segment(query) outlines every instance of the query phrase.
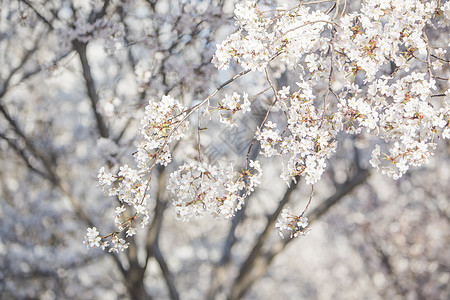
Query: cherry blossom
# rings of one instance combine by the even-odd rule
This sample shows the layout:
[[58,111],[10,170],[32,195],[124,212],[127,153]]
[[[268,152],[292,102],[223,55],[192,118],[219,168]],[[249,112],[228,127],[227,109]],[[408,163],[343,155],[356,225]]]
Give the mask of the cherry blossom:
[[[237,126],[234,119],[250,111],[258,94],[253,97],[246,92],[227,93],[213,106],[211,100],[223,88],[241,76],[251,73],[263,75],[269,88],[259,94],[272,90],[273,97],[262,123],[257,127],[248,154],[256,141],[260,146],[260,154],[270,159],[279,159],[282,167],[280,178],[288,184],[303,176],[307,185],[313,185],[320,180],[330,158],[338,147],[338,136],[342,134],[368,134],[376,143],[369,164],[384,174],[397,180],[412,166],[420,166],[428,162],[440,138],[448,139],[450,135],[449,122],[448,79],[438,74],[449,64],[445,57],[449,41],[432,46],[427,34],[427,27],[448,26],[449,2],[409,0],[399,3],[389,0],[372,0],[363,2],[360,10],[333,16],[310,3],[302,2],[294,7],[279,7],[268,10],[254,0],[237,2],[234,11],[237,29],[218,45],[212,63],[221,71],[236,65],[244,70],[220,86],[205,99],[190,107],[183,106],[181,102],[166,94],[160,101],[150,100],[141,123],[141,141],[134,156],[138,169],[134,170],[126,165],[122,166],[117,174],[108,173],[105,168],[99,169],[99,183],[107,194],[117,196],[120,202],[132,207],[133,211],[129,217],[124,217],[123,205],[116,212],[115,222],[118,231],[110,235],[114,250],[126,248],[116,234],[127,229],[127,236],[136,233],[132,224],[139,217],[144,227],[149,219],[146,206],[150,199],[148,189],[155,164],[168,166],[172,161],[170,148],[174,141],[181,141],[192,128],[189,121],[194,112],[199,111],[198,122],[207,122],[216,118],[227,126]],[[198,127],[197,140],[198,157],[187,160],[171,173],[168,188],[171,193],[177,218],[184,221],[209,212],[218,217],[231,217],[243,206],[246,197],[260,184],[263,169],[259,161],[246,159],[245,167],[237,171],[233,163],[215,165],[202,161],[200,130],[207,129]],[[289,230],[292,236],[304,235],[309,220],[302,214],[298,217],[285,209],[276,225],[277,231]],[[272,79],[278,76],[277,70],[291,70],[298,75],[296,85],[277,88]],[[80,23],[72,39],[82,40],[85,33],[93,29]],[[141,86],[147,84],[151,74],[138,67],[137,72]],[[209,117],[207,121],[201,119],[200,112]],[[99,245],[89,237],[89,244]],[[271,118],[280,109],[279,117]]]

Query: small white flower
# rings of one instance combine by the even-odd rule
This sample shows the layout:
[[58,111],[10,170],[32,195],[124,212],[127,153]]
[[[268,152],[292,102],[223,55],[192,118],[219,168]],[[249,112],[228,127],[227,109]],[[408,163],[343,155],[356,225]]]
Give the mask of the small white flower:
[[308,218],[306,217],[300,217],[298,222],[297,223],[298,226],[304,228],[306,228],[308,225]]
[[100,247],[100,243],[101,239],[99,236],[99,232],[97,231],[96,227],[92,227],[94,228],[89,228],[87,229],[87,233],[85,237],[84,244],[86,244],[88,248],[91,247]]

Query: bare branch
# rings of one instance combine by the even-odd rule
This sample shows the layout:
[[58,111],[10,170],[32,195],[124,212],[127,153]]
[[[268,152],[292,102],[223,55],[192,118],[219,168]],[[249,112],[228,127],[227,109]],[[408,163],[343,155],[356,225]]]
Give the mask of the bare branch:
[[[245,293],[249,291],[250,287],[260,278],[265,274],[270,265],[273,260],[293,239],[285,239],[272,246],[269,250],[264,253],[261,253],[254,258],[250,265],[246,266],[246,271],[244,275],[240,275],[242,283],[238,283],[238,278],[233,286],[229,300],[234,300],[241,299]],[[308,217],[310,225],[317,220],[331,208],[335,205],[347,195],[356,187],[365,182],[369,175],[369,171],[363,170],[350,179],[335,193],[312,211]]]
[[390,256],[376,240],[371,232],[370,227],[370,223],[364,228],[365,233],[364,237],[367,237],[368,241],[373,247],[379,256],[382,265],[386,271],[391,280],[390,280],[393,284],[399,295],[406,295],[408,290],[404,289],[398,279],[397,275],[395,273],[394,267],[392,263],[392,260]]
[[309,223],[311,223],[319,219],[323,215],[331,209],[335,205],[345,196],[351,193],[353,189],[365,182],[370,175],[370,170],[361,169],[354,177],[348,180],[342,185],[340,189],[331,196],[316,207],[315,207],[313,211],[308,215]]
[[109,134],[108,129],[102,117],[97,110],[97,105],[99,100],[94,80],[91,73],[91,68],[89,64],[86,51],[87,49],[87,43],[82,43],[78,41],[74,41],[73,44],[75,49],[79,55],[83,70],[83,76],[85,80],[88,95],[91,102],[92,108],[97,124],[97,128],[99,133],[101,137],[108,138]]
[[44,178],[45,178],[51,181],[52,179],[49,175],[33,166],[30,161],[28,157],[25,153],[25,150],[20,148],[12,139],[8,138],[2,133],[0,131],[0,138],[5,140],[8,144],[22,159],[28,168],[33,172]]
[[4,81],[2,87],[1,85],[0,94],[0,98],[2,98],[6,93],[7,92],[10,81],[15,74],[22,68],[31,57],[34,52],[38,49],[38,41],[36,41],[35,45],[32,50],[27,51],[18,66],[11,71],[8,76]]
[[[16,134],[24,141],[27,148],[36,159],[41,162],[45,169],[45,172],[37,169],[36,167],[32,166],[24,150],[20,148],[3,134],[0,137],[6,140],[11,147],[17,152],[30,170],[41,176],[44,179],[49,181],[56,187],[68,198],[72,205],[75,214],[90,227],[94,227],[95,225],[91,219],[85,212],[79,200],[71,193],[69,188],[62,181],[57,174],[53,165],[37,150],[29,137],[27,137],[21,129],[18,123],[11,117],[2,104],[0,104],[0,111],[8,122]],[[125,272],[124,268],[122,264],[115,253],[110,252],[120,271],[123,273]]]
[[253,282],[252,278],[252,274],[254,271],[256,262],[260,259],[263,246],[272,231],[275,224],[277,220],[278,216],[281,212],[284,206],[290,201],[292,193],[298,185],[297,183],[299,178],[297,176],[296,180],[291,182],[283,197],[279,203],[276,209],[267,219],[267,224],[265,228],[258,237],[249,255],[240,268],[240,272],[233,285],[231,289],[231,293],[229,299],[240,299],[244,293],[247,287],[251,286]]
[[49,28],[53,30],[54,29],[53,26],[52,21],[46,19],[28,0],[18,0],[24,3],[34,11],[39,19],[43,21]]
[[165,167],[160,164],[157,169],[158,171],[158,183],[156,199],[156,204],[154,210],[154,217],[150,226],[147,233],[146,240],[146,251],[147,255],[144,268],[146,268],[148,264],[149,259],[154,256],[153,247],[154,244],[157,243],[163,219],[163,214],[166,207],[166,201],[163,200],[163,196],[162,194],[165,189],[166,184]]
[[32,155],[42,163],[48,173],[45,178],[50,180],[55,186],[58,181],[52,165],[50,163],[47,158],[43,156],[41,152],[38,151],[32,142],[31,139],[26,136],[18,124],[9,114],[4,106],[0,102],[0,111],[8,122],[12,128],[15,133],[24,141],[27,148],[32,154]]
[[174,282],[174,277],[169,268],[160,250],[158,243],[155,243],[153,247],[154,251],[155,258],[157,261],[163,274],[163,276],[166,282],[169,291],[170,297],[173,300],[179,300],[180,298]]
[[102,17],[106,15],[106,11],[110,3],[110,0],[105,0],[103,4],[102,8],[99,12],[95,13],[92,10],[91,16],[89,17],[89,21],[92,25],[96,20],[103,18]]

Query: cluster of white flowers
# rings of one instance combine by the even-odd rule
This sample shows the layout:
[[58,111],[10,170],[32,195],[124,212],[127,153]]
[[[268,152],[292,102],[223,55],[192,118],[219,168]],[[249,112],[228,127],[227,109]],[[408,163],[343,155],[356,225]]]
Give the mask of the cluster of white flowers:
[[[107,172],[103,166],[98,173],[99,184],[103,189],[104,193],[110,196],[116,196],[122,205],[116,208],[114,221],[117,231],[110,235],[113,246],[110,251],[124,250],[127,245],[122,239],[118,238],[117,233],[127,230],[127,236],[133,236],[136,232],[133,222],[140,219],[142,228],[149,223],[149,215],[146,207],[150,197],[147,192],[148,184],[148,180],[144,180],[139,172],[131,168],[127,165],[123,165],[120,169],[117,175]],[[127,212],[127,207],[132,207],[134,212]],[[122,247],[124,249],[117,249]]]
[[269,121],[262,131],[256,133],[256,137],[260,141],[263,155],[270,157],[277,154],[281,155],[285,154],[289,156],[289,161],[283,168],[281,177],[287,184],[297,176],[305,176],[307,184],[313,184],[319,180],[326,167],[326,160],[335,150],[337,144],[334,138],[337,130],[333,130],[332,124],[326,116],[320,114],[313,102],[314,96],[312,92],[312,87],[306,82],[301,83],[303,84],[298,83],[300,90],[291,94],[285,89],[279,92],[280,100],[288,107],[286,111],[289,132],[282,138],[279,132],[273,130],[277,125]]
[[[273,107],[280,107],[286,119],[277,124],[268,120],[272,107],[254,137],[261,144],[261,154],[267,157],[279,156],[288,157],[280,176],[287,183],[303,175],[307,184],[315,184],[322,176],[328,159],[337,147],[336,135],[340,132],[356,135],[364,131],[387,143],[386,147],[376,145],[369,164],[395,179],[403,175],[410,166],[418,166],[428,161],[439,138],[450,138],[449,82],[444,73],[450,62],[445,59],[449,41],[439,41],[440,45],[432,45],[426,28],[449,25],[450,2],[410,0],[400,2],[391,0],[366,0],[360,11],[341,15],[336,21],[323,11],[311,9],[314,1],[288,9],[279,7],[273,10],[260,11],[255,0],[248,0],[237,3],[235,11],[238,29],[218,46],[212,62],[220,69],[227,69],[234,59],[245,70],[264,72],[272,91],[278,90],[268,76],[273,63],[283,70],[287,68],[298,71],[297,91],[287,85],[275,93]],[[163,96],[160,102],[150,101],[146,108],[141,130],[142,139],[135,155],[138,171],[123,165],[117,175],[100,170],[99,183],[107,194],[117,196],[123,205],[116,209],[116,226],[118,230],[110,235],[114,250],[126,248],[126,242],[118,237],[118,233],[127,230],[128,237],[136,232],[131,222],[139,218],[144,226],[149,222],[146,204],[149,200],[148,188],[154,166],[158,163],[165,166],[171,162],[170,143],[182,138],[188,126],[188,118],[194,110],[202,108],[206,111],[219,111],[219,121],[233,127],[235,113],[250,111],[251,102],[246,94],[226,94],[216,107],[210,107],[210,100],[222,86],[209,97],[188,110],[170,96]],[[173,197],[177,217],[183,221],[208,212],[217,216],[230,217],[241,207],[245,199],[261,181],[262,169],[258,161],[251,161],[248,169],[236,171],[233,165],[215,166],[193,160],[171,174],[168,187]],[[307,218],[284,210],[276,225],[278,231],[288,230],[295,236],[303,235],[308,224]],[[90,228],[85,242],[90,246],[99,246],[103,243],[96,230]],[[138,72],[143,85],[147,84],[152,73]],[[76,38],[82,38],[92,29],[82,27]],[[127,216],[126,207],[133,207],[133,212]]]
[[310,230],[309,227],[307,230],[306,228],[308,225],[308,218],[301,216],[297,216],[292,213],[290,209],[284,208],[281,214],[281,218],[279,218],[275,225],[275,228],[278,232],[281,238],[284,238],[283,231],[290,231],[290,237],[292,238],[306,235]]
[[320,36],[321,32],[331,24],[329,16],[319,11],[310,12],[310,7],[299,6],[294,9],[288,10],[281,8],[277,8],[274,18],[264,17],[268,13],[261,12],[256,4],[255,0],[236,3],[235,16],[240,29],[219,45],[217,45],[217,50],[213,59],[215,66],[220,69],[227,69],[232,59],[237,60],[240,65],[245,69],[258,70],[263,70],[272,59],[279,55],[286,64],[291,67],[295,67],[299,59],[306,53],[315,51],[324,47],[328,48],[328,40]]
[[177,100],[169,96],[163,96],[160,102],[150,101],[145,110],[145,115],[141,122],[141,134],[143,138],[142,142],[138,145],[138,149],[135,155],[136,162],[138,163],[138,167],[144,171],[148,170],[150,162],[155,158],[158,164],[167,165],[171,160],[171,155],[169,147],[170,143],[183,137],[185,131],[189,124],[187,120],[184,120],[185,116],[185,107]]
[[100,237],[97,228],[93,227],[87,229],[87,233],[83,242],[88,248],[93,248],[98,247],[104,250],[109,247],[109,252],[117,252],[126,250],[128,247],[128,243],[123,239],[118,237],[117,233],[113,233],[109,236],[111,236],[111,241],[112,247],[108,241],[104,240],[104,237]]
[[101,238],[99,237],[99,233],[96,227],[92,227],[94,228],[89,228],[87,229],[87,233],[85,237],[84,244],[86,244],[87,247],[100,247]]
[[366,1],[362,6],[361,11],[346,15],[340,19],[337,29],[337,47],[352,63],[353,68],[365,71],[366,81],[373,81],[377,72],[382,66],[391,61],[400,67],[407,68],[408,60],[415,51],[420,55],[427,55],[427,45],[422,35],[425,26],[432,18],[436,8],[436,1],[425,4],[418,0],[408,0],[401,4],[391,1],[376,1]]
[[[418,0],[409,0],[399,5],[394,1],[382,0],[374,0],[363,3],[361,11],[345,15],[334,24],[324,13],[312,11],[304,5],[289,9],[278,9],[273,13],[259,11],[255,1],[246,1],[236,6],[235,13],[239,30],[218,46],[214,60],[218,68],[225,69],[234,57],[244,69],[263,70],[270,61],[278,56],[290,67],[299,67],[304,71],[298,84],[301,90],[289,95],[289,86],[278,92],[286,112],[289,131],[282,138],[279,131],[273,130],[277,125],[273,124],[257,131],[256,136],[261,143],[262,153],[268,157],[278,154],[290,154],[290,159],[281,176],[286,182],[298,175],[304,175],[307,182],[312,184],[319,180],[324,170],[326,160],[336,148],[335,135],[339,130],[359,134],[363,128],[393,145],[384,159],[390,162],[383,169],[383,173],[398,179],[411,165],[418,166],[427,161],[439,132],[445,139],[449,130],[449,107],[447,99],[442,103],[431,103],[432,92],[438,88],[429,68],[441,69],[443,64],[449,62],[442,58],[446,52],[443,48],[432,49],[423,28],[439,17],[445,19],[448,3],[439,8],[436,1],[425,3]],[[342,74],[342,89],[333,93],[337,98],[337,104],[324,103],[323,108],[314,103],[315,96],[314,89],[322,79],[330,78],[334,67],[336,74]],[[425,65],[426,73],[414,72],[399,79],[395,76],[399,69],[405,72],[417,64]],[[391,76],[379,75],[381,69],[393,63],[397,68]],[[365,84],[370,83],[367,90],[355,83],[355,77],[363,71]],[[331,27],[334,34],[322,34]],[[303,55],[306,72],[300,63]],[[428,60],[431,56],[434,60],[431,67]]]
[[244,114],[251,111],[251,103],[248,98],[248,94],[243,92],[242,99],[238,93],[234,92],[233,95],[226,94],[225,96],[219,104],[217,109],[221,111],[220,116],[220,122],[225,124],[230,127],[237,126],[233,121],[235,115],[239,110]]
[[438,21],[440,26],[445,27],[446,27],[450,26],[450,2],[447,1],[445,4],[443,4],[442,8],[438,9],[436,13],[436,17],[439,17]]
[[264,125],[266,127],[262,130],[257,130],[256,135],[257,140],[260,142],[261,148],[261,153],[267,157],[271,157],[275,155],[280,155],[276,148],[278,144],[282,141],[279,130],[274,130],[277,126],[277,124],[269,121]]
[[[134,156],[138,169],[133,169],[127,165],[120,166],[118,174],[109,173],[103,166],[99,171],[98,176],[99,184],[107,196],[116,196],[122,205],[116,208],[114,221],[117,230],[109,235],[101,237],[103,239],[110,237],[112,245],[109,251],[117,251],[126,249],[127,245],[124,239],[120,238],[117,234],[126,230],[126,236],[131,236],[136,234],[135,222],[139,220],[142,227],[146,226],[149,222],[149,214],[147,208],[147,204],[150,199],[148,189],[150,184],[149,179],[144,178],[153,168],[156,163],[167,165],[171,160],[171,156],[169,146],[171,142],[178,140],[183,137],[183,131],[188,127],[188,122],[184,120],[185,114],[185,108],[181,105],[179,101],[169,96],[164,96],[159,103],[151,100],[145,110],[145,114],[141,122],[141,133],[142,139],[137,147],[137,151]],[[101,241],[102,248],[108,247],[108,241]],[[93,229],[89,228],[87,239],[90,241],[89,237]],[[99,243],[88,244],[98,246]],[[127,208],[132,208],[132,211],[127,211]]]
[[[373,0],[364,2],[360,11],[343,15],[335,22],[322,12],[310,10],[305,3],[291,9],[278,9],[265,12],[260,11],[255,1],[244,1],[236,6],[235,13],[239,30],[219,45],[213,61],[218,69],[226,69],[234,58],[244,69],[263,71],[270,62],[277,58],[289,68],[297,68],[300,72],[299,91],[290,94],[290,87],[284,87],[278,93],[281,107],[287,117],[287,127],[281,134],[276,124],[270,122],[256,132],[256,137],[261,145],[261,153],[267,157],[286,154],[290,157],[280,176],[287,182],[299,175],[304,176],[307,183],[313,184],[320,179],[326,165],[326,161],[338,146],[334,136],[343,129],[346,133],[359,134],[363,129],[389,144],[388,154],[382,153],[379,145],[374,149],[370,163],[377,169],[382,165],[382,173],[397,179],[403,175],[411,166],[419,166],[428,160],[438,138],[450,138],[450,115],[448,81],[444,98],[433,98],[433,91],[437,90],[436,79],[431,70],[440,70],[449,64],[445,57],[446,50],[430,44],[425,26],[448,26],[450,4],[431,1],[407,0],[400,3],[390,0]],[[318,104],[317,88],[324,90],[326,95],[321,96],[324,105]],[[334,92],[331,79],[340,82]],[[329,81],[328,89],[323,89],[323,80]],[[363,84],[355,82],[358,75]],[[329,101],[333,98],[337,99],[335,103]],[[332,33],[325,33],[330,27]],[[420,68],[424,71],[410,71]],[[450,46],[448,39],[444,45]],[[285,217],[284,221],[292,220]]]
[[326,166],[326,160],[335,150],[337,143],[334,139],[336,132],[333,128],[332,123],[328,121],[327,117],[314,106],[313,101],[314,98],[311,86],[305,82],[299,85],[300,90],[292,94],[289,99],[288,120],[288,126],[290,134],[284,138],[281,147],[283,153],[291,155],[290,160],[283,170],[282,177],[286,182],[298,175],[305,176],[307,184],[313,184],[319,180]]
[[[369,103],[377,102],[377,111],[371,115],[377,125],[374,129],[375,134],[388,141],[394,142],[389,151],[390,155],[385,155],[384,159],[390,163],[383,168],[383,172],[397,179],[408,170],[409,165],[418,166],[426,162],[432,153],[437,137],[437,133],[441,131],[444,138],[443,130],[448,130],[450,108],[445,100],[443,107],[438,107],[438,103],[431,104],[431,90],[436,89],[433,79],[425,81],[426,73],[414,73],[401,79],[390,85],[379,85],[368,98]],[[363,112],[360,118],[367,118]],[[380,98],[385,100],[380,102]],[[379,148],[374,151],[379,152]]]
[[194,216],[199,216],[205,213],[211,213],[217,216],[222,216],[227,218],[232,217],[237,210],[241,209],[244,202],[245,197],[249,195],[260,182],[262,175],[262,170],[258,161],[250,161],[249,169],[235,172],[233,164],[223,167],[219,167],[197,162],[187,163],[181,166],[178,170],[171,174],[168,187],[175,199],[174,200],[175,209],[178,219],[185,221]]

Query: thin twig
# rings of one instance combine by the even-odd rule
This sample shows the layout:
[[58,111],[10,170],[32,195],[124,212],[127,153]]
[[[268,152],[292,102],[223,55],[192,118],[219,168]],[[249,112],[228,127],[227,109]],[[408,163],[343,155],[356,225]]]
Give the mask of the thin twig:
[[299,217],[303,217],[303,216],[308,209],[313,197],[314,193],[314,185],[311,186],[311,191],[309,199],[307,204],[305,208],[302,213],[301,213]]
[[[264,125],[269,115],[271,110],[278,100],[279,100],[277,91],[272,82],[268,73],[268,70],[266,66],[265,70],[266,78],[270,86],[274,93],[274,100],[271,105],[267,111],[265,116],[262,122],[260,123],[259,128],[261,129]],[[248,163],[250,155],[251,150],[256,141],[256,135],[252,140],[247,152],[245,164],[246,168],[248,168]]]
[[53,24],[48,20],[38,11],[37,10],[28,0],[19,0],[23,2],[34,11],[38,18],[42,20],[49,28],[53,30]]
[[282,38],[288,33],[294,31],[303,27],[317,23],[323,23],[330,24],[334,26],[338,26],[337,25],[335,22],[323,20],[318,20],[314,21],[310,21],[298,26],[291,29],[283,33],[282,35],[272,42],[273,43],[277,42],[278,41]]
[[432,82],[433,76],[432,70],[431,58],[431,49],[428,37],[425,31],[426,29],[426,25],[423,29],[423,33],[422,35],[427,47],[427,62],[426,60],[429,77],[429,81],[431,85]]

